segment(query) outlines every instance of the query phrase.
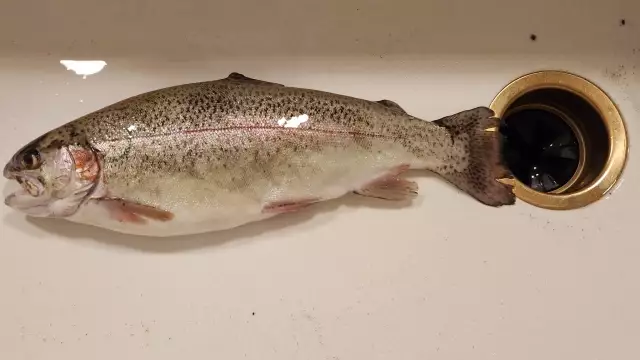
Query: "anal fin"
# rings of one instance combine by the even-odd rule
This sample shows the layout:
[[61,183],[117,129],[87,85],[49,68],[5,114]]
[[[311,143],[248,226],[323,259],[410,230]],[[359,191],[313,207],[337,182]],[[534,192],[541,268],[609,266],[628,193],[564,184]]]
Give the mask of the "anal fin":
[[393,201],[398,201],[411,200],[417,196],[419,187],[415,182],[400,178],[385,178],[372,183],[362,189],[355,191],[356,194],[364,196]]
[[398,201],[411,200],[417,196],[419,188],[417,183],[399,177],[400,174],[409,169],[409,165],[401,165],[390,170],[389,173],[369,183],[362,188],[353,192],[359,195],[387,200]]

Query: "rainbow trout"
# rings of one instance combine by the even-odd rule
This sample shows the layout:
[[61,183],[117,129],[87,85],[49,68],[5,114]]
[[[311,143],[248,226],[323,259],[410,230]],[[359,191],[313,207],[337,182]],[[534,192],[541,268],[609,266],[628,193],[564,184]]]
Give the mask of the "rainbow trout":
[[4,167],[4,176],[21,184],[21,190],[4,199],[7,205],[30,216],[60,218],[126,233],[150,236],[175,236],[221,230],[299,210],[318,202],[337,198],[349,193],[392,201],[409,200],[417,195],[418,185],[401,177],[409,168],[433,171],[483,204],[495,207],[514,204],[513,188],[504,179],[511,176],[501,164],[499,122],[489,108],[479,107],[430,122],[409,115],[397,104],[388,100],[370,101],[314,90],[295,88],[250,78],[234,73],[223,79],[164,88],[129,98],[74,120],[46,133],[20,149]]

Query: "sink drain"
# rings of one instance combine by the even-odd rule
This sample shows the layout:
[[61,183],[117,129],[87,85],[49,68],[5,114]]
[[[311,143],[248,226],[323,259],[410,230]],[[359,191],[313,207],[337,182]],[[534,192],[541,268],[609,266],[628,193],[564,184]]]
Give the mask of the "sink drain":
[[627,138],[623,120],[613,101],[598,87],[584,78],[566,72],[556,71],[542,71],[520,77],[505,87],[492,102],[491,107],[504,122],[500,130],[504,137],[503,156],[505,162],[515,177],[514,192],[518,198],[536,206],[549,209],[573,209],[585,206],[600,199],[613,188],[624,168],[627,151]]

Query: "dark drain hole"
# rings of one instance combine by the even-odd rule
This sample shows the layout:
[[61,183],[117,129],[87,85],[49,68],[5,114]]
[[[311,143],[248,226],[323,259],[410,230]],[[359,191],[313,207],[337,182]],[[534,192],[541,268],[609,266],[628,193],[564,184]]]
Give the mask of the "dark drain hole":
[[560,115],[546,109],[531,107],[520,109],[514,109],[504,117],[504,124],[501,130],[504,137],[503,154],[506,164],[518,180],[534,190],[546,193],[559,189],[570,181],[578,169],[580,161],[580,146],[576,135],[572,129]]

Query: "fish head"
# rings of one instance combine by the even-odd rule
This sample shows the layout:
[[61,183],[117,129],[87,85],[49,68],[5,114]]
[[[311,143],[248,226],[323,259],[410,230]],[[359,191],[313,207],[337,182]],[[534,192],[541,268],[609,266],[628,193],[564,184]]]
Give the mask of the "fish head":
[[4,167],[3,174],[5,178],[16,181],[20,185],[21,189],[5,197],[5,205],[34,217],[67,217],[73,215],[82,203],[95,188],[100,171],[96,152],[89,147],[76,144],[72,145],[63,140],[52,141],[49,137],[45,136],[30,143],[16,152]]

